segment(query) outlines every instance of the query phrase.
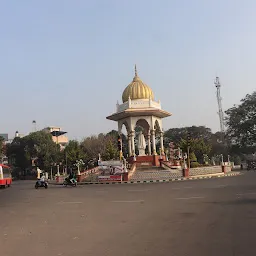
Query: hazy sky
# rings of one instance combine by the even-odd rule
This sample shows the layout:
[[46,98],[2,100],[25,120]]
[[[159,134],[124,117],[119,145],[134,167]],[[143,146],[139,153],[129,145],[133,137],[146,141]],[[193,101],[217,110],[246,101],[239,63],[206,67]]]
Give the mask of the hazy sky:
[[117,124],[104,118],[115,111],[117,100],[121,101],[122,92],[131,81],[134,75],[134,66],[136,62],[140,78],[153,89],[156,100],[160,99],[164,109],[174,114],[164,121],[164,128],[198,125],[206,125],[215,131],[219,129],[215,88],[213,82],[216,75],[220,77],[222,85],[223,108],[226,109],[236,104],[248,93],[252,93],[256,83],[256,15],[256,0],[154,0],[40,0],[0,0],[0,78],[1,100],[1,120],[0,133],[8,132],[11,138],[16,130],[26,134],[32,130],[32,120],[36,120],[38,128],[49,126],[59,126],[68,132],[70,138],[80,138],[117,128]]

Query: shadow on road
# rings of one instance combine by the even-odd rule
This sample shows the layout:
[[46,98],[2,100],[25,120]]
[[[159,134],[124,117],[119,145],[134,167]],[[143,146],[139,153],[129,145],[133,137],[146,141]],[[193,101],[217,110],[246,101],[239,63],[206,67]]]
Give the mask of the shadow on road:
[[225,205],[239,205],[237,206],[241,205],[242,206],[247,205],[256,204],[256,199],[250,199],[246,198],[246,199],[239,198],[231,201],[223,201],[225,202],[221,201],[217,202],[218,201],[212,202],[207,202],[205,203],[212,204]]

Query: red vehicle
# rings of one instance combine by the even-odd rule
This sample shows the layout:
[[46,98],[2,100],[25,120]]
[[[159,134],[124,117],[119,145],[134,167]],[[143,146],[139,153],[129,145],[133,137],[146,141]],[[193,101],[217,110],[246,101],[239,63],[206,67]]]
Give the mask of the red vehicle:
[[0,164],[0,187],[10,187],[10,186],[12,182],[12,178],[11,171],[10,167],[6,166],[7,165]]

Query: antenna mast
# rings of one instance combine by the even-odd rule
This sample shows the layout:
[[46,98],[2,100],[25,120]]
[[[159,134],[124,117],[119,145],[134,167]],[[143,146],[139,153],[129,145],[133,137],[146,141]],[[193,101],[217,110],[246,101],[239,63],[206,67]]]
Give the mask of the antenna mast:
[[224,114],[222,108],[222,99],[220,93],[220,89],[221,85],[219,80],[219,76],[218,78],[217,76],[214,82],[215,86],[217,89],[217,94],[216,92],[217,97],[218,107],[218,112],[220,123],[220,131],[222,134],[223,137],[224,135],[225,130],[224,125]]

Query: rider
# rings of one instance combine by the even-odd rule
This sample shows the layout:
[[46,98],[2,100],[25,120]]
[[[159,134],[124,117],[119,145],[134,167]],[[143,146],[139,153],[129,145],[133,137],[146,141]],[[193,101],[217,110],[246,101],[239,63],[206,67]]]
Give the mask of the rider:
[[39,180],[38,181],[40,185],[45,182],[45,178],[46,178],[43,172]]
[[71,171],[68,177],[68,181],[71,183],[72,183],[76,182],[76,176],[74,172],[72,171]]
[[71,182],[74,183],[76,182],[76,175],[74,171],[72,174]]

